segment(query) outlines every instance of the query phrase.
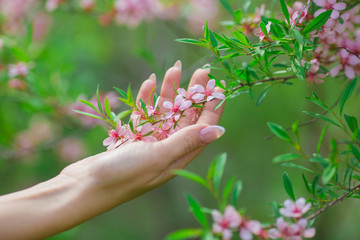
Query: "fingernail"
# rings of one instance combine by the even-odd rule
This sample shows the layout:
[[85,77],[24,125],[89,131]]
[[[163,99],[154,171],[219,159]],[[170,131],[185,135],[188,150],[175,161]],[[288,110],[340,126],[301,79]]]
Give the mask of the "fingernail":
[[176,61],[176,63],[174,65],[174,67],[178,68],[180,71],[182,68],[182,64],[180,60]]
[[154,73],[150,75],[149,79],[156,82],[156,75]]
[[200,130],[200,138],[202,142],[206,143],[210,143],[219,138],[225,133],[225,128],[223,128],[223,127],[216,125],[208,127],[207,127]]
[[208,63],[206,64],[201,68],[209,67],[211,65]]

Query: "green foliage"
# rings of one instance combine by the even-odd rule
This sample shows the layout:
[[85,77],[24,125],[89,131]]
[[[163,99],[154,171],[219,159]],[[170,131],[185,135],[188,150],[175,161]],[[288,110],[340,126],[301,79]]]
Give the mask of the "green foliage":
[[340,99],[339,105],[340,115],[342,115],[343,109],[346,102],[350,97],[356,86],[357,80],[357,78],[356,78],[352,80],[346,88],[342,95]]
[[320,14],[312,20],[311,21],[302,31],[302,32],[304,35],[312,32],[318,29],[324,25],[330,17],[332,12],[332,10],[328,10]]
[[287,173],[285,171],[283,174],[283,181],[284,187],[288,195],[291,199],[295,200],[295,196],[293,190],[292,184],[290,179]]

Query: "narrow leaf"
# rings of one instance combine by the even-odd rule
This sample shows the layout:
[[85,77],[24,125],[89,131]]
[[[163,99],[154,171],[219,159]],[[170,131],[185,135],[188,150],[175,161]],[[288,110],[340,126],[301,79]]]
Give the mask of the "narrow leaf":
[[280,3],[282,11],[289,25],[290,25],[290,19],[288,10],[287,6],[285,2],[285,0],[280,0]]
[[287,153],[287,154],[280,155],[275,157],[273,160],[274,163],[278,163],[288,161],[299,159],[300,159],[304,156],[302,156],[298,154],[291,153]]
[[292,143],[292,141],[286,132],[281,126],[274,123],[268,122],[268,125],[270,129],[275,135],[281,139],[282,139],[291,143]]
[[332,10],[329,10],[322,13],[316,17],[312,20],[310,22],[303,30],[302,32],[304,35],[318,29],[324,25],[330,17],[332,12]]
[[192,238],[198,238],[202,236],[203,232],[203,230],[201,229],[182,229],[177,231],[176,231],[166,236],[165,240],[180,240]]
[[288,195],[291,199],[295,200],[295,198],[293,190],[292,184],[288,175],[285,171],[283,174],[283,179],[284,187]]
[[232,195],[232,199],[233,205],[234,206],[236,207],[237,205],[237,201],[241,193],[242,189],[242,183],[239,179],[237,182],[236,180],[234,187]]
[[188,194],[187,193],[186,197],[188,201],[188,203],[190,207],[191,212],[193,213],[195,217],[199,222],[205,229],[208,229],[208,223],[205,214],[202,212],[200,204],[191,196]]
[[176,175],[184,177],[190,180],[198,183],[208,188],[208,185],[206,180],[198,175],[194,173],[185,170],[181,170],[177,169],[179,170],[173,170],[173,173]]
[[320,119],[324,121],[326,121],[340,128],[341,128],[341,126],[332,120],[320,114],[315,113],[306,111],[303,111],[303,113],[307,114],[313,117]]
[[356,78],[351,81],[342,94],[342,95],[339,102],[340,115],[342,115],[342,113],[344,106],[346,102],[350,97],[356,86],[357,80]]
[[85,112],[76,110],[72,110],[75,112],[89,117],[95,118],[101,120],[105,120],[105,119],[99,116]]

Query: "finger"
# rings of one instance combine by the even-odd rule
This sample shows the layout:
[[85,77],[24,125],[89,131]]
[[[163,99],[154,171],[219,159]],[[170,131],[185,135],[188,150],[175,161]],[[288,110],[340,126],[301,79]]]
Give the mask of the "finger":
[[[210,68],[199,68],[201,69],[197,69],[192,76],[188,87],[189,88],[197,84],[204,86],[206,86],[206,84],[209,80],[209,78],[208,74],[210,74]],[[203,67],[208,66],[208,64],[207,64]]]
[[[155,143],[155,150],[160,154],[159,158],[162,161],[167,161],[168,165],[171,165],[179,159],[196,150],[204,147],[213,141],[222,136],[225,131],[225,129],[219,126],[211,126],[204,124],[196,124],[182,129],[172,135],[168,138],[164,140]],[[184,164],[188,163],[193,159],[188,158]]]
[[138,95],[137,94],[136,104],[139,105],[139,100],[142,99],[147,105],[152,103],[152,98],[156,90],[156,76],[155,74],[151,74],[149,78],[143,82],[140,88]]
[[173,88],[178,89],[180,85],[181,73],[181,62],[179,59],[175,64],[174,66],[167,70],[164,79],[161,89],[160,96],[160,106],[162,109],[163,102],[166,101],[173,101],[176,96],[176,93]]
[[[215,99],[206,103],[204,108],[201,114],[198,119],[197,123],[200,124],[205,124],[214,125],[218,124],[222,115],[225,105],[225,103],[222,104],[218,109],[214,110],[214,109],[221,100],[217,99]],[[223,92],[223,90],[217,87],[215,88],[215,92]]]

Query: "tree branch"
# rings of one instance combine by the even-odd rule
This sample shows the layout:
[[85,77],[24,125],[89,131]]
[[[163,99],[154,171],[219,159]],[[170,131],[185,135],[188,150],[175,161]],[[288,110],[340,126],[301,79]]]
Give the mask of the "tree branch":
[[313,219],[317,216],[325,211],[329,208],[336,204],[337,203],[344,200],[344,198],[345,198],[360,190],[360,184],[351,189],[349,191],[330,203],[326,206],[313,214],[306,219],[310,220]]

